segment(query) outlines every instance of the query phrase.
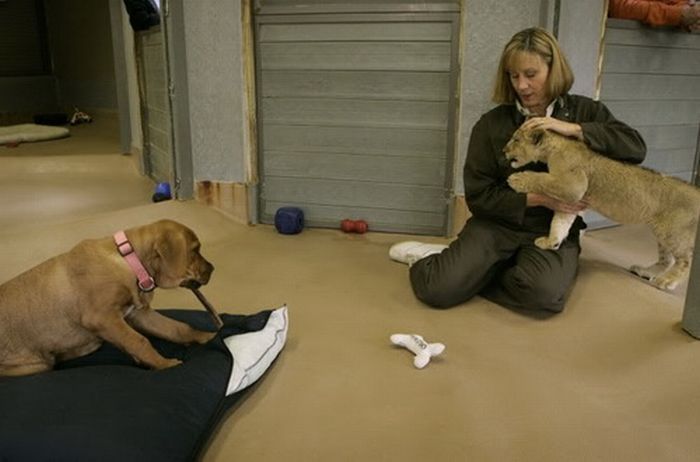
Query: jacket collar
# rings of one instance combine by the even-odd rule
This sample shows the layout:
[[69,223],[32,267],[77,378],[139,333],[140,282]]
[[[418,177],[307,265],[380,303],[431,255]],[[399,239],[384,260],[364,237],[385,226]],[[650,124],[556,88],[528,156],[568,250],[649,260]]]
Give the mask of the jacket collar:
[[[568,120],[569,114],[567,107],[566,100],[563,96],[559,96],[553,101],[549,105],[546,110],[546,116],[554,116],[552,117]],[[529,110],[521,105],[519,101],[516,99],[513,105],[514,111],[514,119],[517,126],[520,126],[527,118],[532,116]]]

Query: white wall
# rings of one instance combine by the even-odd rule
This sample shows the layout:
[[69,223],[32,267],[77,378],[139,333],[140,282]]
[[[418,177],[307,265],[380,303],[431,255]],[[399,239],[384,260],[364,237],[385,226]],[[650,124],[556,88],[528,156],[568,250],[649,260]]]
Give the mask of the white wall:
[[540,25],[543,9],[547,7],[547,2],[542,0],[514,0],[491,2],[485,2],[481,0],[463,0],[462,33],[463,47],[461,55],[461,71],[460,118],[458,128],[457,149],[458,157],[455,163],[455,194],[464,195],[462,172],[472,127],[483,113],[495,106],[490,100],[499,59],[506,42],[517,32],[526,28]]
[[248,176],[246,169],[247,126],[245,118],[244,106],[247,102],[243,80],[241,17],[240,1],[200,0],[196,2],[184,2],[185,33],[188,77],[192,151],[195,181],[244,182]]
[[562,2],[559,20],[559,40],[561,47],[567,58],[575,76],[575,82],[570,92],[596,98],[598,93],[596,87],[598,72],[601,40],[605,24],[606,7],[605,0],[588,0],[576,2]]

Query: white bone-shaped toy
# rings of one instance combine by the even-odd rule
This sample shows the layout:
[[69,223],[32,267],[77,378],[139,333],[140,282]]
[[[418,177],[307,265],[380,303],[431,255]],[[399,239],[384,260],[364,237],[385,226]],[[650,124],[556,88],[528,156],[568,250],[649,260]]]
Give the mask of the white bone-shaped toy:
[[406,348],[415,354],[414,363],[414,367],[421,369],[429,363],[431,358],[440,354],[444,351],[445,345],[441,343],[427,343],[422,336],[415,334],[394,334],[389,338],[393,344]]

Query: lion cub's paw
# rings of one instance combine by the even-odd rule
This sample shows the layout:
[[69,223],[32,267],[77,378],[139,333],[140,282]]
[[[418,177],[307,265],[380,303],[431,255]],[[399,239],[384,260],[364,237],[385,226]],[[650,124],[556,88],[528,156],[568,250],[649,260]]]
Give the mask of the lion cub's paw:
[[[650,267],[644,267],[636,265],[629,268],[630,272],[643,279],[650,282],[650,284],[659,289],[665,291],[673,291],[680,283],[681,279],[662,274],[658,274],[658,271],[654,266]],[[650,268],[655,268],[654,271]]]
[[651,280],[652,285],[662,290],[667,291],[673,291],[678,285],[680,281],[674,278],[669,278],[661,276]]
[[530,177],[529,172],[518,172],[510,175],[507,181],[509,185],[514,191],[523,193],[528,192],[530,188]]
[[651,271],[647,268],[639,265],[634,265],[629,268],[629,271],[641,278],[649,281],[653,280],[656,275],[657,274]]
[[544,250],[556,250],[561,246],[561,242],[546,236],[536,238],[534,242],[537,247]]

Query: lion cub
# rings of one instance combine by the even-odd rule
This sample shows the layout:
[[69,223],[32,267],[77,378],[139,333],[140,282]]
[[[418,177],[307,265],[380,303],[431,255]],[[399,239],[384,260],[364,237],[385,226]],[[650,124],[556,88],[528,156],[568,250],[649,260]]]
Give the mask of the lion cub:
[[[541,129],[518,129],[504,149],[505,155],[515,169],[532,162],[547,162],[549,172],[518,172],[509,176],[508,183],[515,191],[523,193],[530,192],[544,194],[566,202],[575,202],[584,198],[592,209],[619,223],[643,223],[651,225],[657,241],[659,258],[656,263],[648,267],[633,266],[630,270],[662,290],[672,290],[688,276],[700,209],[700,189],[674,178],[663,176],[655,171],[609,159],[590,150],[583,142]],[[538,238],[534,244],[544,249],[556,249],[566,237],[576,215],[556,212],[551,223],[549,236]]]

